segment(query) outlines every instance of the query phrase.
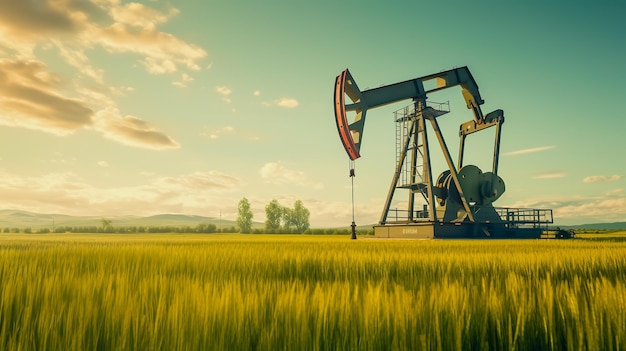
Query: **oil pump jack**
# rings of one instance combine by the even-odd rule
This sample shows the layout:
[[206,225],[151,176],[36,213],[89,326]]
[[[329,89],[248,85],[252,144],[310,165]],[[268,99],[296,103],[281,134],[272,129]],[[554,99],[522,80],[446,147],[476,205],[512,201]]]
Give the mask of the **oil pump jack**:
[[[336,79],[334,93],[334,109],[336,124],[341,141],[351,161],[360,157],[366,113],[370,109],[405,100],[412,99],[412,104],[394,113],[396,128],[396,164],[387,198],[378,224],[374,226],[375,236],[384,237],[445,238],[538,238],[549,232],[547,226],[553,222],[552,209],[508,208],[494,207],[493,203],[505,192],[505,183],[498,175],[501,130],[504,122],[504,112],[499,109],[484,115],[480,106],[484,103],[475,80],[467,67],[462,67],[368,90],[361,91],[347,68]],[[459,152],[456,166],[451,156],[438,123],[437,119],[449,112],[449,103],[434,103],[427,101],[428,96],[441,90],[459,86],[467,107],[473,114],[473,119],[461,124],[459,130]],[[495,128],[492,169],[485,172],[475,165],[465,164],[464,155],[466,139],[469,135],[490,128]],[[431,147],[428,137],[431,133],[435,136],[448,168],[433,178],[431,159]],[[398,191],[408,191],[408,198],[401,202],[405,209],[392,208],[394,197]],[[348,114],[354,114],[354,120],[348,123]]]

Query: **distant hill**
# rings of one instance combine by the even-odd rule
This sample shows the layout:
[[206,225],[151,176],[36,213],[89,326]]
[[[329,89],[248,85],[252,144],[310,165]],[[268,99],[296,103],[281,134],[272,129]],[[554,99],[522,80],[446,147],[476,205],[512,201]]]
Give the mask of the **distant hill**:
[[[75,227],[102,226],[102,219],[111,220],[114,227],[128,227],[133,226],[156,227],[165,226],[180,227],[187,226],[194,227],[200,224],[215,224],[217,227],[228,228],[232,226],[236,226],[236,222],[232,220],[191,215],[171,214],[163,214],[145,217],[135,216],[73,216],[58,214],[43,214],[17,210],[0,210],[0,228],[30,228],[35,229],[59,227],[64,226]],[[262,227],[264,223],[253,222],[253,227]]]
[[[0,228],[30,228],[34,229],[49,228],[64,226],[76,227],[101,226],[103,218],[111,220],[114,227],[129,227],[133,226],[156,227],[164,226],[181,227],[187,226],[194,227],[200,224],[213,224],[220,228],[236,227],[236,221],[211,217],[176,214],[162,214],[144,217],[136,216],[74,216],[58,214],[43,214],[17,210],[0,210]],[[615,222],[611,223],[597,223],[577,225],[553,225],[565,229],[613,230],[626,230],[626,222]],[[368,230],[372,228],[373,224],[356,226],[358,230]],[[262,228],[265,223],[253,222],[253,228]],[[349,224],[341,228],[349,228]]]
[[612,223],[595,223],[591,224],[573,225],[564,225],[558,226],[562,229],[578,229],[601,230],[626,230],[626,222],[614,222]]

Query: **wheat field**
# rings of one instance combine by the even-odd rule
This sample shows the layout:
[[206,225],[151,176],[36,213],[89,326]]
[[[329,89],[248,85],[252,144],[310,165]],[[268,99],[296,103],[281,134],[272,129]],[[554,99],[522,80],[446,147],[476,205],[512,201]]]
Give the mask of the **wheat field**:
[[354,241],[342,236],[221,235],[0,235],[0,344],[3,350],[408,350],[535,350],[626,350],[626,241],[596,239],[550,240],[400,240],[362,239]]

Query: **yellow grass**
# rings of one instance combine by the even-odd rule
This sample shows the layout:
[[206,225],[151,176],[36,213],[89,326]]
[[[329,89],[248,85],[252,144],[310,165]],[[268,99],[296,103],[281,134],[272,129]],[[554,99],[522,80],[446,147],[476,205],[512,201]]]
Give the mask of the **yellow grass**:
[[612,232],[606,232],[588,233],[584,233],[576,234],[577,238],[588,239],[626,239],[626,231],[614,231]]
[[352,240],[340,236],[226,235],[71,235],[0,235],[0,343],[6,350],[92,350],[139,349],[144,350],[305,349],[411,349],[456,350],[481,349],[625,349],[626,341],[626,241],[582,240],[473,241],[407,240]]

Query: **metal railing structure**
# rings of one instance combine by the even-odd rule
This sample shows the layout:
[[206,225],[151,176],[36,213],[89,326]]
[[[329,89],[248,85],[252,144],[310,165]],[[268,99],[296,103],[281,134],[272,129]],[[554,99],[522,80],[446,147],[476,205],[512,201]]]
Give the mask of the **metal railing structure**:
[[[547,228],[549,224],[553,224],[553,214],[551,209],[510,208],[508,207],[493,207],[507,227],[512,228],[521,228],[525,227],[538,228]],[[410,218],[408,210],[396,209],[389,209],[387,218],[389,223],[408,223]],[[414,211],[413,217],[415,222],[421,222],[429,219],[428,208],[423,208],[425,209]]]
[[[389,209],[387,216],[387,223],[407,223],[411,222],[409,219],[409,211],[404,209],[400,209],[394,208],[396,209]],[[415,211],[412,217],[414,220],[414,222],[420,222],[425,221],[429,219],[428,209],[426,208],[422,210]]]
[[514,228],[522,227],[543,228],[547,228],[549,224],[553,224],[553,216],[552,209],[541,209],[519,208],[495,207],[496,211],[503,221],[505,221],[509,227]]

